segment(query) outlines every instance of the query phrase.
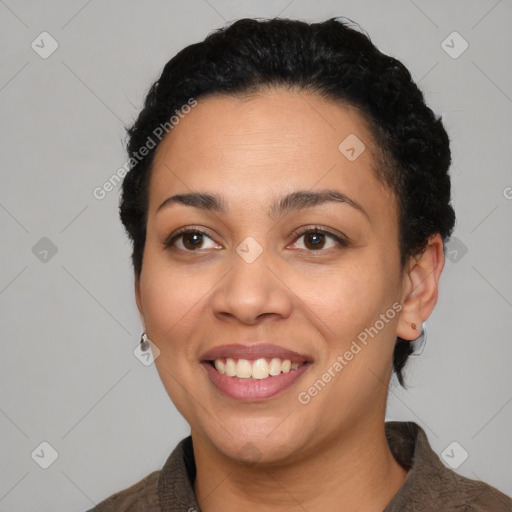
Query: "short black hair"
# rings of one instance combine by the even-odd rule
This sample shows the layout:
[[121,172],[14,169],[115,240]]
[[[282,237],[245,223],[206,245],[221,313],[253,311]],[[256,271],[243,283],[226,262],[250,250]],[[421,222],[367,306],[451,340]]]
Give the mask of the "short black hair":
[[[158,144],[151,148],[142,159],[138,153],[147,143],[157,126],[169,125],[169,118],[192,99],[217,94],[248,94],[274,87],[296,88],[315,92],[326,98],[357,107],[368,124],[380,153],[377,177],[394,192],[398,204],[400,263],[402,270],[410,257],[423,251],[434,234],[439,233],[445,243],[454,228],[455,214],[450,202],[450,178],[448,172],[451,161],[449,139],[441,120],[426,106],[422,92],[413,81],[410,73],[400,61],[380,52],[364,32],[351,27],[352,20],[336,18],[317,23],[282,18],[264,19],[243,18],[212,32],[201,42],[187,46],[167,62],[159,78],[149,89],[143,108],[132,126],[127,129],[128,136],[127,149],[130,160],[130,169],[123,182],[119,207],[121,220],[133,244],[132,261],[136,277],[141,273],[146,234],[149,183],[153,158]],[[413,351],[411,342],[397,338],[393,356],[393,368],[401,385],[405,386],[402,371],[408,357]]]

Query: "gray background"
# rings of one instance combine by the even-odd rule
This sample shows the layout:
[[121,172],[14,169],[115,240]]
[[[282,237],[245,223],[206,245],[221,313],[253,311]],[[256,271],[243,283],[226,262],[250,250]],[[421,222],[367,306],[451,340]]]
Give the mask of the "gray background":
[[[381,50],[402,60],[422,89],[431,107],[443,117],[453,143],[453,202],[459,219],[441,282],[439,303],[427,324],[428,338],[420,357],[411,359],[406,376],[411,388],[405,392],[394,382],[389,395],[388,419],[417,421],[426,431],[438,455],[455,440],[469,455],[456,471],[485,481],[512,495],[510,467],[512,456],[512,343],[511,215],[512,211],[511,141],[512,89],[510,64],[512,5],[511,0],[451,1],[230,1],[226,0],[156,1],[0,1],[1,74],[0,82],[1,154],[0,225],[2,230],[0,284],[2,354],[0,360],[0,426],[1,430],[0,511],[81,511],[161,467],[177,442],[188,434],[188,426],[174,409],[153,366],[144,366],[133,354],[142,330],[134,298],[129,244],[117,215],[119,186],[100,201],[91,193],[125,163],[123,126],[133,121],[148,89],[170,57],[186,45],[203,39],[212,30],[243,16],[278,16],[318,21],[343,14],[361,24]],[[470,44],[467,50],[455,59],[440,44],[455,30]],[[60,47],[44,60],[30,45],[46,30]],[[30,455],[45,440],[58,452],[58,458],[46,470],[37,465],[51,454],[45,447]],[[462,49],[461,39],[447,39],[453,53]],[[460,458],[464,452],[457,445],[451,458]]]

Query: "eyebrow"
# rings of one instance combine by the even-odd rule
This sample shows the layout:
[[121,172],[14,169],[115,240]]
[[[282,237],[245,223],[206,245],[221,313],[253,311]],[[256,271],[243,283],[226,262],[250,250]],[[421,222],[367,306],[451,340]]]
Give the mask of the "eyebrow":
[[[328,190],[313,191],[295,191],[277,200],[270,208],[269,216],[272,218],[286,214],[292,211],[298,211],[318,205],[331,202],[342,203],[346,204],[361,212],[370,221],[369,215],[361,205],[347,196],[335,190]],[[222,214],[227,213],[227,203],[223,196],[217,194],[201,193],[189,193],[187,194],[179,194],[168,197],[157,209],[156,213],[165,208],[175,204],[180,204],[197,208],[206,211],[211,211]]]

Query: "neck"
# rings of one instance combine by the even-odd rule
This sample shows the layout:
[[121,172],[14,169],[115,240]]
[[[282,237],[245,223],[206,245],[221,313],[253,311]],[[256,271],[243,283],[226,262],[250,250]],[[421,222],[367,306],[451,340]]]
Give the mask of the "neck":
[[203,512],[232,512],[242,510],[249,512],[253,510],[279,512],[297,511],[299,507],[310,512],[333,510],[341,512],[358,510],[382,512],[402,485],[407,473],[394,459],[385,436],[384,420],[370,427],[358,428],[325,441],[299,462],[278,465],[274,464],[246,466],[226,457],[211,447],[205,439],[192,433],[197,474],[194,486],[199,506]]

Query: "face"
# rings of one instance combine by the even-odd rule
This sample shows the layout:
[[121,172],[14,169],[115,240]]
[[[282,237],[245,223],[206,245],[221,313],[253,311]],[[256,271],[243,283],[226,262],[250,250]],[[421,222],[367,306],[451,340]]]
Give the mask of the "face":
[[355,428],[383,418],[403,286],[399,263],[397,208],[393,194],[375,177],[376,149],[366,125],[356,109],[325,100],[313,94],[276,89],[251,96],[212,96],[201,99],[158,146],[150,181],[147,235],[140,278],[135,280],[137,302],[147,334],[161,352],[154,364],[171,399],[195,434],[229,457],[243,460],[251,449],[262,462],[290,461],[325,447],[343,431],[353,432]]

